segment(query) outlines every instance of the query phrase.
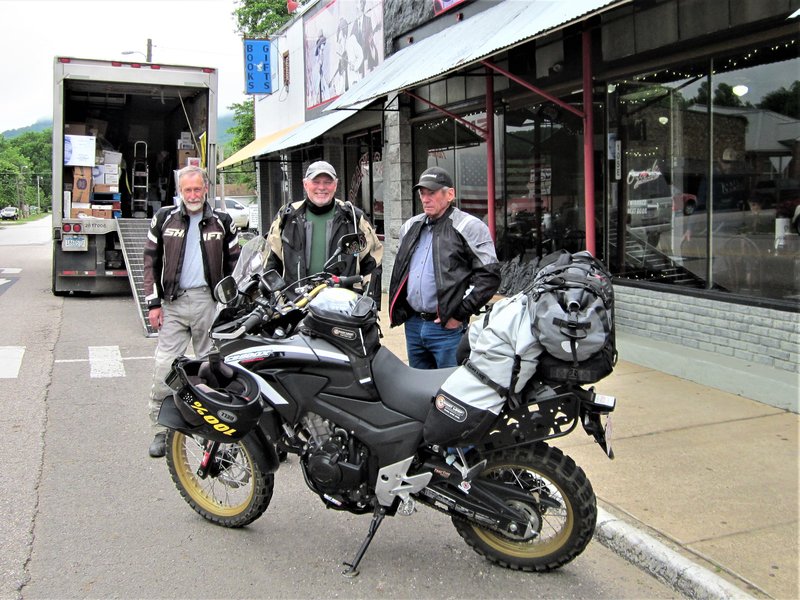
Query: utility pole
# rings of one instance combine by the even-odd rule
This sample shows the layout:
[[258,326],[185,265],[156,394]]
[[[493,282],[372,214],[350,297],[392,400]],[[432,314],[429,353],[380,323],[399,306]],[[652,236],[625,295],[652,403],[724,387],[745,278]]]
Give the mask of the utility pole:
[[152,39],[148,37],[147,41],[146,52],[146,62],[151,63],[152,61]]

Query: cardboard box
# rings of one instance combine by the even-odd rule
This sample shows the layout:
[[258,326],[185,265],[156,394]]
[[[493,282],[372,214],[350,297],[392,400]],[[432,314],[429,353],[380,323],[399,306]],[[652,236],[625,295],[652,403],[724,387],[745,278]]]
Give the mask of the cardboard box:
[[94,118],[86,118],[86,125],[89,131],[92,135],[105,137],[106,133],[107,133],[108,123],[107,121]]
[[103,183],[108,184],[115,185],[119,185],[119,175],[117,174],[110,174],[106,173],[104,177],[104,179]]
[[102,184],[98,184],[94,186],[94,193],[119,193],[119,185]]
[[70,218],[87,218],[92,216],[92,211],[88,204],[82,204],[79,206],[75,206],[74,202],[70,212]]
[[91,167],[95,165],[95,158],[96,138],[93,136],[69,135],[64,135],[64,165],[69,166],[80,166]]
[[72,195],[71,191],[63,191],[63,197],[62,216],[67,219],[71,214],[72,202]]
[[122,159],[122,153],[113,151],[104,150],[103,153],[104,165],[112,164],[119,165]]
[[74,135],[79,135],[83,136],[88,135],[88,129],[85,123],[68,123],[64,125],[64,130],[65,134]]
[[90,196],[92,189],[92,170],[88,167],[73,167],[73,181],[72,198],[73,208],[76,203],[85,203],[89,201]]
[[109,208],[95,209],[94,207],[91,212],[93,217],[98,218],[106,218],[110,219],[113,215],[113,211]]
[[104,170],[105,174],[117,174],[118,176],[120,169],[119,164],[116,164],[110,163],[108,164],[104,164]]
[[183,141],[192,142],[192,136],[191,132],[182,132],[180,133],[180,137],[179,139]]
[[178,150],[178,159],[177,161],[178,165],[178,169],[188,165],[188,159],[196,157],[196,152],[193,150]]
[[105,173],[105,165],[96,165],[92,167],[92,178],[94,184],[100,184],[105,183],[104,179]]
[[194,146],[192,142],[188,141],[178,140],[177,143],[177,149],[180,150],[190,150],[194,149]]

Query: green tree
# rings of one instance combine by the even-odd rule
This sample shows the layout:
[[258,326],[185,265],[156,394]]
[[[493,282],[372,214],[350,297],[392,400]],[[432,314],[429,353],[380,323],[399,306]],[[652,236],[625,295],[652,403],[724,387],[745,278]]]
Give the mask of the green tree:
[[766,94],[758,105],[758,108],[769,110],[788,116],[795,119],[800,119],[800,81],[796,80],[789,89],[782,87]]
[[[714,91],[713,102],[715,106],[738,107],[746,106],[742,101],[740,97],[733,92],[733,87],[725,83],[719,83]],[[709,101],[709,88],[708,81],[703,81],[699,86],[697,94],[694,99],[694,103],[702,105],[707,105]]]
[[290,20],[291,16],[288,12],[286,0],[238,0],[234,3],[238,6],[234,11],[237,27],[237,33],[247,38],[265,38],[280,29],[284,24]]
[[[233,13],[236,20],[236,32],[244,38],[260,39],[267,38],[292,18],[288,12],[286,0],[238,0],[234,3],[236,7]],[[233,138],[226,146],[226,156],[230,156],[254,140],[255,135],[254,99],[251,95],[246,101],[226,107],[234,112],[234,126],[227,131],[233,134]],[[250,171],[238,173],[231,172],[227,179],[228,183],[239,183],[247,185],[251,189],[255,189],[256,185],[254,172]]]
[[28,132],[10,140],[0,135],[0,206],[37,206],[37,197],[43,207],[50,205],[51,159],[52,136],[50,129],[40,132]]
[[254,110],[254,99],[251,97],[243,102],[234,104],[229,107],[234,110],[234,126],[227,131],[233,135],[230,145],[238,150],[254,140],[255,133]]

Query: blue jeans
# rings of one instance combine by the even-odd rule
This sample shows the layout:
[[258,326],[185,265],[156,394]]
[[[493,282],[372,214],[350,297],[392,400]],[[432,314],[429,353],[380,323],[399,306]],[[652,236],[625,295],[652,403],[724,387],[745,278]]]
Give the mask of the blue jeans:
[[409,365],[414,368],[427,369],[432,369],[458,366],[456,359],[456,350],[465,328],[447,329],[438,323],[430,321],[425,321],[415,314],[405,324],[405,335]]

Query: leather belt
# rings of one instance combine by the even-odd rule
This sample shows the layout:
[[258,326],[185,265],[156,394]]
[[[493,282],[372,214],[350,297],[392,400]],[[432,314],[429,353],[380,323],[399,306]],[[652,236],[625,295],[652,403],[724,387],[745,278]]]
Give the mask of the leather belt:
[[416,315],[420,317],[423,321],[435,321],[438,317],[439,316],[435,313],[419,312],[415,312]]

